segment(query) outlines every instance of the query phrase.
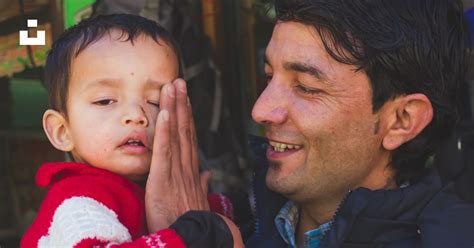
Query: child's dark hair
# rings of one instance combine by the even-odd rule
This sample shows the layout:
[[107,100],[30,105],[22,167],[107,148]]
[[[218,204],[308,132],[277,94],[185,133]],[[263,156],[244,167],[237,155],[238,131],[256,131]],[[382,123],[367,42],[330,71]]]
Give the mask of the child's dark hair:
[[182,69],[180,61],[180,51],[178,45],[169,33],[162,27],[155,22],[140,16],[125,14],[114,14],[112,15],[102,15],[86,19],[65,31],[53,44],[51,49],[48,55],[45,67],[45,85],[48,91],[50,108],[59,111],[67,116],[66,104],[68,95],[68,86],[70,77],[72,60],[76,57],[86,48],[93,43],[101,39],[104,35],[109,34],[111,30],[117,30],[122,32],[120,40],[133,43],[138,36],[143,35],[150,37],[156,42],[163,41],[175,51],[179,65],[179,77],[182,77]]

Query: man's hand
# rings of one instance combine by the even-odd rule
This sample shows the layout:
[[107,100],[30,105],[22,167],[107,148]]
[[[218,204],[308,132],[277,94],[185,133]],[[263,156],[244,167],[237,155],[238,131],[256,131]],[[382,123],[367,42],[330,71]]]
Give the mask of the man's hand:
[[209,210],[207,198],[208,181],[210,177],[209,171],[200,175],[199,168],[198,148],[196,135],[190,103],[186,91],[186,83],[180,78],[171,83],[164,86],[160,94],[160,112],[157,118],[151,165],[146,185],[145,205],[148,230],[151,233],[164,228],[168,228],[177,218],[189,210]]

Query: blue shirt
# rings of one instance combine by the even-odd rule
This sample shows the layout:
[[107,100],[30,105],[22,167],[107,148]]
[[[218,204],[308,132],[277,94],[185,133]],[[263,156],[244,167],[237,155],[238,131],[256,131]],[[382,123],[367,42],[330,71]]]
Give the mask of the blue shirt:
[[[295,235],[296,229],[299,219],[299,209],[297,205],[292,201],[288,201],[281,209],[275,218],[275,224],[279,233],[285,242],[292,248],[297,248],[296,243]],[[306,232],[304,235],[304,248],[317,248],[319,245],[324,235],[330,228],[331,222],[328,222],[321,225],[317,228]]]

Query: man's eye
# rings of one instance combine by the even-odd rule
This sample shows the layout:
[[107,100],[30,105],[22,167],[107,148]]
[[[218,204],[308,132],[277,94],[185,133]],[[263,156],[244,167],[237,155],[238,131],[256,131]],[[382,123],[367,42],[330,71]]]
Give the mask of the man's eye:
[[318,89],[311,89],[301,85],[296,85],[296,89],[303,94],[311,95],[315,95],[324,92]]
[[93,104],[102,106],[109,105],[116,102],[115,100],[109,99],[104,99],[102,100],[101,100],[93,102]]
[[159,106],[159,103],[152,101],[148,101],[148,103],[159,108],[160,104]]

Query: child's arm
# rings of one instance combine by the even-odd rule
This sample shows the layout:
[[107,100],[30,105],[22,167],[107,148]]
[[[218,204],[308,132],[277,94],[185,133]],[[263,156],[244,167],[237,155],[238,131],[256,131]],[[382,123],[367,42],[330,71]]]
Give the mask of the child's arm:
[[[171,248],[190,247],[243,247],[239,232],[236,226],[225,217],[206,211],[191,211],[178,218],[170,227],[140,237],[144,232],[142,224],[138,223],[138,217],[134,209],[133,201],[122,193],[122,200],[111,200],[116,198],[100,193],[106,190],[104,186],[96,189],[97,194],[103,197],[91,196],[72,196],[56,203],[54,199],[58,198],[57,191],[64,192],[68,184],[80,187],[76,182],[70,184],[68,179],[53,186],[42,205],[35,222],[22,239],[21,247],[150,247],[167,247]],[[86,186],[91,184],[86,181]],[[88,190],[83,190],[88,194]],[[100,197],[103,202],[99,201]]]
[[73,247],[123,248],[142,247],[167,247],[171,248],[180,247],[201,247],[228,248],[232,247],[243,248],[244,246],[239,230],[231,220],[224,216],[204,211],[190,211],[179,218],[176,222],[172,224],[170,228],[164,229],[150,235],[144,236],[132,242],[117,244],[96,239],[87,239]]
[[[159,247],[164,244],[168,247],[186,247],[180,236],[172,229],[166,229],[155,232],[150,235],[140,236],[143,232],[143,225],[135,216],[133,203],[128,206],[116,207],[120,204],[108,204],[108,207],[93,197],[75,196],[62,201],[56,208],[56,203],[48,196],[43,204],[33,225],[23,237],[21,243],[21,247],[111,247]],[[130,222],[130,216],[138,220]],[[135,240],[131,239],[136,236]],[[121,205],[126,202],[121,202]]]
[[[73,246],[76,248],[136,248],[158,247],[181,248],[185,248],[186,246],[179,235],[172,229],[163,229],[153,234],[144,236],[136,240],[129,242],[118,244],[114,242],[104,241],[100,240],[96,238],[88,238],[83,240],[79,243]],[[55,247],[54,245],[50,247]]]

